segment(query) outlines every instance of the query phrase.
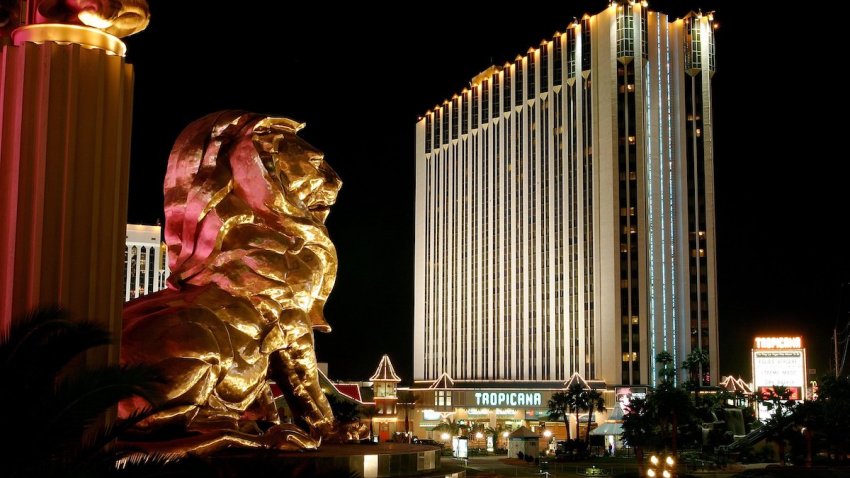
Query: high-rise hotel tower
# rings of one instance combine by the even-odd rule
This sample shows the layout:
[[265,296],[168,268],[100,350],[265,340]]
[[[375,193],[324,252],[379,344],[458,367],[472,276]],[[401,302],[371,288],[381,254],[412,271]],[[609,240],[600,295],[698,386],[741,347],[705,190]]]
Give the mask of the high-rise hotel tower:
[[475,382],[562,382],[575,373],[612,384],[656,384],[656,354],[667,350],[679,365],[695,347],[708,352],[711,361],[702,374],[705,383],[717,382],[718,365],[711,79],[715,69],[713,16],[692,13],[678,20],[648,9],[646,3],[619,1],[596,15],[584,17],[514,61],[487,69],[472,80],[471,86],[425,114],[416,126],[416,198],[414,379],[435,381],[445,374],[455,380]]

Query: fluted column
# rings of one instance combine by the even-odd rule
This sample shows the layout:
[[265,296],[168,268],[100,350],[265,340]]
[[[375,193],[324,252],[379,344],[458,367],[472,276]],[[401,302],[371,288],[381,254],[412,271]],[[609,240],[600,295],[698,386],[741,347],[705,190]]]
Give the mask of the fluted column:
[[[125,46],[119,39],[96,29],[76,25],[38,24],[18,28],[12,35],[12,45],[3,47],[0,62],[0,323],[5,331],[13,320],[37,306],[59,305],[69,310],[75,318],[92,320],[109,328],[119,338],[122,303],[123,255],[127,205],[133,81],[133,69],[124,59]],[[87,360],[93,364],[117,363],[117,347],[95,351]]]

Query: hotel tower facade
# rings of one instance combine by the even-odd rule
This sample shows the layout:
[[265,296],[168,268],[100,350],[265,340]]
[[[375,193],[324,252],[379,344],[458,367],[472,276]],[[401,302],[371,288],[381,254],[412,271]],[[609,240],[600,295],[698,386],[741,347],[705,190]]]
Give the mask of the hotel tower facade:
[[717,383],[718,365],[711,79],[715,70],[713,17],[692,13],[678,20],[648,9],[646,4],[622,1],[593,16],[586,16],[514,61],[487,69],[472,80],[470,86],[424,115],[416,125],[416,184],[414,378],[418,382],[460,381],[505,387],[507,383],[561,384],[577,372],[585,378],[613,384],[656,384],[655,354],[668,350],[677,365],[696,347],[707,351],[711,361],[702,374],[704,383]]

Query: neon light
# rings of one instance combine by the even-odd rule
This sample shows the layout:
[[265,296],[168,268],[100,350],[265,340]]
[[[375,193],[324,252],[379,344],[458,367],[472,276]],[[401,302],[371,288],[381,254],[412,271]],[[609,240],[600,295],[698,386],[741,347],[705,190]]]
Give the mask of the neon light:
[[[662,283],[662,307],[665,315],[665,319],[662,323],[663,331],[663,344],[666,349],[668,342],[666,314],[668,310],[667,303],[667,253],[667,249],[665,245],[665,219],[664,214],[665,204],[664,200],[665,196],[664,183],[664,156],[661,144],[663,138],[659,136],[659,181],[661,186],[660,190],[661,208],[661,219],[660,223],[661,231],[661,239]],[[660,136],[662,133],[663,124],[662,117],[662,104],[663,98],[661,84],[662,73],[661,70],[661,60],[660,41],[661,37],[660,26],[660,15],[657,15],[656,28],[657,42],[656,42],[658,85],[658,95],[659,107],[658,111],[659,131]]]
[[678,364],[677,341],[677,323],[678,319],[677,315],[676,292],[676,257],[675,234],[675,225],[674,221],[675,205],[673,199],[673,165],[672,142],[672,114],[670,84],[670,66],[669,21],[665,27],[666,31],[665,40],[666,46],[667,80],[667,93],[668,155],[668,195],[670,202],[670,211],[671,263],[671,294],[672,316],[672,354],[674,359]]
[[649,336],[650,352],[649,358],[651,373],[651,382],[654,386],[656,382],[657,365],[654,358],[657,354],[656,330],[655,279],[655,268],[654,213],[654,206],[652,182],[653,182],[652,134],[650,81],[650,70],[647,65],[644,77],[646,113],[645,119],[647,144],[646,148],[647,162],[648,217],[649,249],[649,304],[650,315],[649,324],[650,332]]
[[802,348],[802,338],[798,336],[799,337],[755,337],[755,348],[760,349],[797,349]]

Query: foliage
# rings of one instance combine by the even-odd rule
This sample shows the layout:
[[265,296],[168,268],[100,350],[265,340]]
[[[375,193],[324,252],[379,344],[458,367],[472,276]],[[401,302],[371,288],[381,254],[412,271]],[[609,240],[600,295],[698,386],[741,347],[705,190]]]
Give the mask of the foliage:
[[448,418],[433,428],[433,431],[443,433],[443,432],[447,433],[452,436],[461,436],[464,431],[468,429],[468,426],[460,423],[456,420],[450,419]]
[[369,419],[370,431],[370,436],[374,438],[373,418],[378,415],[378,408],[374,405],[364,405],[359,408],[359,414],[363,417]]
[[[656,355],[656,361],[660,366],[658,372],[659,382],[657,387],[645,400],[633,399],[627,409],[628,413],[624,419],[622,437],[629,446],[634,447],[640,461],[643,448],[670,449],[675,453],[680,445],[681,437],[688,445],[699,437],[699,428],[696,422],[696,410],[687,391],[676,386],[676,378],[677,374],[672,355],[665,351]],[[680,431],[688,432],[680,437]]]
[[548,412],[550,420],[556,420],[563,419],[566,428],[567,440],[571,440],[571,433],[569,423],[569,413],[571,413],[574,402],[575,395],[570,394],[566,392],[554,392],[548,403]]
[[850,428],[850,377],[823,377],[820,382],[818,399],[814,401],[805,401],[794,409],[794,422],[812,433],[812,443],[815,451],[822,450],[834,459],[844,460],[850,450],[850,436],[847,432]]
[[350,424],[358,421],[360,417],[360,410],[356,401],[343,397],[334,394],[326,393],[326,397],[333,413],[335,419],[342,424]]
[[646,448],[655,447],[658,441],[655,431],[656,426],[656,422],[652,412],[648,407],[645,399],[635,398],[631,398],[629,405],[625,408],[627,413],[624,418],[622,426],[623,430],[622,439],[627,446],[640,450]]
[[764,427],[768,432],[766,439],[774,442],[778,445],[779,451],[779,459],[782,464],[785,460],[785,450],[788,438],[790,438],[788,427],[792,424],[793,420],[792,416],[796,402],[790,398],[792,394],[792,390],[785,386],[775,385],[763,393],[759,400],[766,409],[773,412],[772,416],[765,422]]
[[688,355],[682,364],[682,368],[688,371],[688,379],[685,384],[685,388],[696,393],[698,399],[700,390],[702,386],[703,380],[702,373],[705,367],[709,366],[709,356],[707,352],[699,348],[694,348]]
[[0,394],[0,427],[13,435],[0,452],[0,475],[11,477],[22,476],[71,476],[104,472],[119,456],[107,447],[117,436],[148,416],[150,412],[140,413],[128,419],[105,426],[117,402],[137,396],[152,404],[160,403],[161,398],[155,391],[159,380],[157,371],[151,368],[115,366],[92,369],[83,368],[77,358],[87,351],[110,343],[109,332],[92,323],[71,320],[60,309],[41,309],[14,323],[0,342],[0,375],[4,383],[4,393]]
[[602,394],[596,390],[589,390],[584,393],[584,404],[589,414],[585,442],[590,443],[590,430],[593,423],[596,412],[603,412],[606,410]]

